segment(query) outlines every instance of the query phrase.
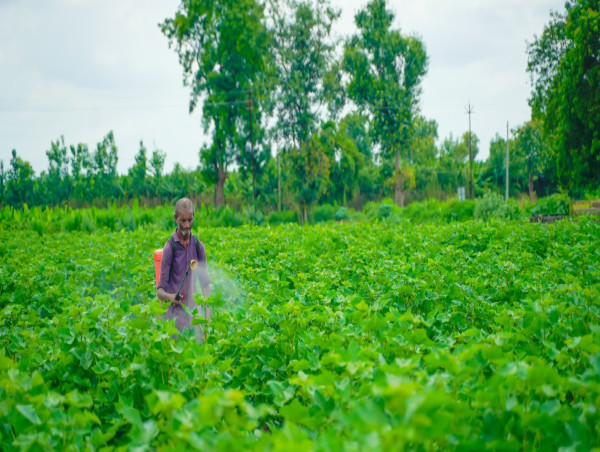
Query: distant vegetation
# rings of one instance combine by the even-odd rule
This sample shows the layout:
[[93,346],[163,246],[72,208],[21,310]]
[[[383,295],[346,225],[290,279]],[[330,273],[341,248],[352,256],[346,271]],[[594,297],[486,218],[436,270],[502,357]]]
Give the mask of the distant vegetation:
[[[458,187],[470,187],[469,159],[479,156],[481,144],[476,133],[439,139],[436,122],[419,114],[419,97],[429,61],[422,41],[393,27],[394,15],[384,0],[371,0],[355,17],[358,32],[337,42],[331,35],[331,26],[340,16],[326,1],[231,0],[216,2],[182,3],[176,13],[161,24],[161,29],[180,59],[192,111],[199,111],[211,141],[199,145],[197,169],[187,170],[178,165],[169,173],[164,171],[165,151],[140,145],[133,166],[124,174],[117,174],[118,149],[115,137],[111,131],[94,146],[84,143],[70,144],[61,136],[47,149],[48,169],[39,174],[13,150],[10,162],[0,162],[0,206],[82,207],[130,204],[137,199],[141,205],[160,205],[185,195],[221,211],[226,204],[231,211],[257,222],[262,218],[291,218],[293,210],[303,222],[318,219],[327,211],[341,218],[348,214],[338,208],[361,210],[369,203],[391,198],[398,207],[429,199],[447,200],[456,196]],[[516,199],[527,196],[530,200],[560,192],[573,197],[600,196],[600,89],[600,18],[598,2],[567,1],[564,10],[552,13],[540,36],[534,36],[528,47],[528,71],[532,81],[532,119],[512,129],[509,138],[510,166],[509,195]],[[473,162],[473,191],[476,199],[493,192],[504,196],[507,142],[499,133],[489,144],[489,158]]]

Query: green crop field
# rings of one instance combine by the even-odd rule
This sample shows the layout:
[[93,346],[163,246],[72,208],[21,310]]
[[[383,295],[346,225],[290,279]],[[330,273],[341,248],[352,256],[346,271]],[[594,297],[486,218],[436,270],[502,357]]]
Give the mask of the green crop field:
[[197,344],[192,333],[173,339],[176,328],[162,319],[165,308],[155,298],[152,253],[168,239],[169,230],[152,227],[129,231],[59,232],[15,230],[6,222],[0,228],[0,450],[100,449],[179,450],[363,451],[370,450],[591,450],[600,446],[600,223],[583,218],[547,225],[500,221],[426,225],[369,223],[198,229],[206,248],[214,293],[209,302],[215,309],[204,344]]

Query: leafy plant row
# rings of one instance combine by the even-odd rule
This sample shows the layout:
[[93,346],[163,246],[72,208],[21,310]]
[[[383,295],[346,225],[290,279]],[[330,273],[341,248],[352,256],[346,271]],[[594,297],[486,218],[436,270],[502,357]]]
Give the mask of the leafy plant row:
[[169,233],[153,231],[43,234],[33,240],[30,232],[1,229],[0,306],[0,444],[1,450],[130,448],[236,450],[300,450],[481,449],[588,450],[600,446],[600,278],[599,223],[584,219],[551,225],[490,221],[421,226],[361,223],[201,229],[199,233],[207,248],[214,295],[208,302],[216,308],[204,344],[197,344],[191,331],[179,336],[173,324],[161,320],[165,307],[154,299],[152,251],[163,244]]
[[[413,203],[402,209],[398,207],[390,200],[367,203],[362,211],[356,211],[350,208],[324,204],[313,209],[310,220],[314,223],[333,221],[359,221],[400,222],[406,220],[416,222],[434,223],[441,222],[460,222],[476,219],[489,220],[490,218],[511,219],[525,218],[531,215],[568,215],[570,211],[570,199],[565,195],[554,195],[541,199],[535,203],[520,207],[513,199],[506,203],[502,197],[494,193],[488,193],[482,199],[459,202],[455,199],[444,201],[431,200]],[[0,210],[0,227],[10,224],[12,228],[34,231],[38,234],[76,231],[92,233],[98,230],[117,231],[133,231],[138,229],[151,227],[169,231],[173,226],[173,207],[169,205],[141,208],[135,201],[132,206],[118,206],[114,204],[106,209],[93,207],[84,209],[27,207],[20,209],[5,207]],[[259,210],[248,208],[241,213],[227,206],[216,209],[202,205],[197,207],[195,223],[204,227],[237,227],[245,224],[272,225],[287,223],[296,223],[300,220],[296,211],[271,212],[265,215]]]

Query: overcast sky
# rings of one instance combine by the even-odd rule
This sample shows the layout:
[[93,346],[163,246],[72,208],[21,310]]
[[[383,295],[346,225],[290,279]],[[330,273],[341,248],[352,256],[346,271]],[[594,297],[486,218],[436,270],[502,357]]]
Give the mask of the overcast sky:
[[[39,172],[48,168],[46,152],[51,142],[63,135],[67,144],[86,143],[92,149],[112,129],[119,151],[118,171],[123,174],[132,165],[142,139],[150,152],[158,147],[167,153],[165,169],[170,172],[176,161],[189,169],[198,165],[198,148],[207,141],[202,132],[200,111],[188,114],[188,90],[182,85],[182,72],[175,52],[170,49],[157,24],[177,10],[178,0],[0,0],[0,158],[7,167],[13,148]],[[418,35],[424,42],[429,59],[429,68],[422,85],[421,112],[426,118],[438,121],[438,142],[450,135],[458,137],[468,130],[467,104],[473,105],[472,130],[480,139],[480,158],[487,157],[490,140],[498,133],[505,137],[507,120],[512,128],[528,120],[530,112],[527,102],[530,88],[526,65],[526,43],[541,33],[550,16],[550,10],[564,10],[564,0],[395,0],[388,3],[396,16],[395,25],[405,34]],[[343,9],[336,31],[339,35],[347,36],[355,32],[354,14],[366,4],[366,0],[332,0],[332,4]]]

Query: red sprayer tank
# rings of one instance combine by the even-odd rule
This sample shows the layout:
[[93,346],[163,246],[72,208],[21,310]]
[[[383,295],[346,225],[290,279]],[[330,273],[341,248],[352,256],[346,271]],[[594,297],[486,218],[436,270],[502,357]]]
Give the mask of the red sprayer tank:
[[163,249],[156,249],[154,253],[154,265],[155,271],[156,285],[158,285],[160,278],[161,262],[163,251]]

